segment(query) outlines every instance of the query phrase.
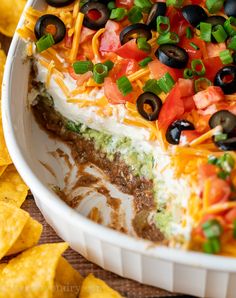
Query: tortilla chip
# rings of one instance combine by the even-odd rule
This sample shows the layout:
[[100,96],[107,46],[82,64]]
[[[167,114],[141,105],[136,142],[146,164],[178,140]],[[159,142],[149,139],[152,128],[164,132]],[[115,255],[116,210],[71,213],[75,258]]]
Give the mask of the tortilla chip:
[[7,167],[8,166],[0,166],[0,178],[1,176],[4,172]]
[[6,267],[7,263],[1,263],[0,266],[0,274],[2,270]]
[[38,242],[40,238],[42,231],[43,228],[41,224],[37,221],[30,217],[26,223],[21,233],[18,238],[10,249],[6,254],[7,255],[15,254],[23,251],[36,245]]
[[[3,75],[6,59],[6,55],[4,51],[0,49],[0,84],[2,84]],[[1,45],[0,47],[1,49]]]
[[55,282],[54,289],[53,298],[61,298],[65,297],[70,298],[74,298],[78,297],[78,293],[79,293],[83,278],[78,271],[75,270],[67,261],[67,260],[62,257],[61,257],[58,264],[56,271]]
[[51,298],[53,294],[54,280],[58,263],[62,253],[67,249],[68,245],[67,243],[57,243],[53,244],[44,244],[27,250],[10,261],[4,269],[0,273],[0,298],[21,298],[30,297]]
[[7,167],[7,168],[4,172],[0,178],[0,201],[3,201],[11,204],[15,206],[20,207],[24,201],[28,193],[28,188],[16,170],[13,164]]
[[12,163],[10,156],[7,149],[4,137],[1,118],[0,116],[0,166],[3,166],[8,165]]
[[26,0],[1,0],[0,3],[0,10],[1,14],[0,23],[0,32],[7,36],[11,37],[13,36],[24,7],[26,3]]
[[120,298],[122,297],[119,293],[112,289],[103,281],[93,276],[93,274],[89,274],[84,280],[80,291],[80,298]]
[[29,214],[23,210],[9,204],[2,202],[0,202],[0,259],[3,257],[12,246],[18,238],[24,227],[29,218]]

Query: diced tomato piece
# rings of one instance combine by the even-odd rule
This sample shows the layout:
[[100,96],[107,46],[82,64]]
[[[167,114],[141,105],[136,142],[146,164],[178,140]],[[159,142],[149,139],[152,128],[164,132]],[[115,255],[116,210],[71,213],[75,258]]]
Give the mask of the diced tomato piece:
[[211,164],[203,164],[199,167],[198,171],[199,175],[199,181],[202,181],[204,183],[206,179],[214,177],[218,177],[216,175],[218,170],[216,166]]
[[116,7],[123,7],[128,9],[132,8],[133,4],[134,4],[134,0],[117,0],[115,1],[116,3]]
[[76,74],[74,71],[73,67],[70,66],[68,69],[69,74],[73,79],[77,81],[78,82],[76,82],[78,86],[81,86],[85,83],[83,82],[89,81],[87,80],[93,76],[91,75],[93,75],[91,71],[87,72],[83,74]]
[[207,58],[203,60],[203,62],[205,66],[206,70],[205,77],[209,79],[209,80],[213,82],[216,74],[223,66],[223,65],[220,58],[218,57],[214,57],[212,58]]
[[184,106],[183,101],[181,98],[181,94],[177,84],[176,84],[167,97],[163,105],[158,118],[158,125],[159,129],[165,129],[175,120],[182,116],[184,112]]
[[112,52],[117,50],[120,46],[120,41],[119,34],[121,29],[119,23],[109,20],[108,21],[105,26],[105,30],[106,29],[103,35],[102,36],[100,44],[100,51],[108,52],[112,51]]
[[221,88],[216,86],[211,86],[204,90],[197,93],[193,96],[193,99],[197,108],[200,109],[204,109],[212,104],[224,99],[224,94]]
[[196,107],[195,103],[193,99],[193,96],[187,96],[189,97],[184,97],[182,98],[184,106],[184,111],[186,112],[190,112],[194,109],[196,109]]
[[97,32],[94,30],[92,30],[88,28],[83,26],[82,29],[80,39],[80,44],[87,41],[92,39],[93,35]]
[[132,93],[128,94],[127,96],[123,96],[121,92],[120,92],[116,83],[109,77],[107,77],[104,82],[104,91],[105,95],[110,103],[115,104],[122,104],[126,102],[127,101],[133,101],[134,94]]
[[194,95],[194,85],[193,80],[180,78],[178,80],[178,86],[180,90],[181,96],[182,97],[186,97]]
[[231,223],[233,223],[236,219],[236,207],[227,212],[224,218],[225,218],[226,222]]
[[179,80],[177,79],[183,77],[183,71],[178,69],[174,69],[163,64],[157,59],[155,59],[155,60],[149,63],[148,66],[150,70],[152,77],[158,80],[159,79],[164,76],[168,71],[170,75],[171,75],[174,80],[175,81]]
[[143,59],[148,56],[148,53],[144,51],[139,49],[138,47],[135,39],[132,39],[120,47],[115,51],[116,54],[123,58],[128,59],[134,59],[137,61],[139,61]]
[[228,200],[229,196],[230,196],[231,190],[229,183],[226,181],[217,177],[211,179],[211,186],[209,196],[209,203],[211,204],[215,204],[220,202],[224,202]]
[[123,59],[115,63],[113,69],[110,71],[109,76],[110,77],[114,80],[116,80],[122,76],[125,75],[127,76],[137,71],[139,68],[138,62],[133,59]]
[[[183,36],[180,41],[179,46],[183,48],[187,51],[188,55],[189,55],[190,61],[194,59],[200,59],[204,56],[205,46],[205,42],[201,39],[197,37],[193,37],[192,39],[189,39],[185,36]],[[191,42],[198,46],[199,49],[195,49],[191,46]]]
[[173,6],[169,6],[167,10],[166,16],[169,17],[171,27],[171,31],[177,33],[177,35],[181,37],[181,36],[185,35],[186,31],[186,29],[189,25],[187,21],[184,18],[180,10],[175,9]]
[[226,50],[226,44],[224,43],[215,43],[217,44],[211,43],[207,43],[207,53],[209,58],[215,57],[219,57],[220,52],[224,50]]
[[185,145],[185,144],[189,143],[200,136],[201,134],[201,133],[195,130],[185,130],[181,132],[180,143],[181,145]]

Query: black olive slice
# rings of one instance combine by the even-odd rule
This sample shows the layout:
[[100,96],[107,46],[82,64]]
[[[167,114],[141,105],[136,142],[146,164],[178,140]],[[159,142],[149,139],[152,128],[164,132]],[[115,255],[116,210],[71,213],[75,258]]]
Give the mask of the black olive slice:
[[171,125],[170,124],[166,132],[166,139],[168,143],[175,145],[179,144],[181,133],[182,131],[187,130],[193,130],[195,129],[194,125],[190,122],[184,119],[182,120],[178,120],[174,121]]
[[187,52],[182,48],[176,45],[170,44],[162,44],[164,45],[160,45],[160,46],[155,53],[156,57],[158,58],[160,62],[170,67],[180,69],[184,68],[187,66],[188,60],[189,57]]
[[151,92],[145,92],[139,96],[136,102],[137,109],[140,115],[147,120],[152,121],[157,120],[162,106],[162,102],[160,98],[158,96]]
[[[218,25],[220,25],[224,26],[224,24],[226,20],[227,19],[222,16],[214,15],[209,17],[204,21],[207,23],[208,23],[212,25],[212,29],[213,28]],[[216,39],[215,39],[213,35],[211,38],[211,40],[213,43],[217,43]]]
[[[50,32],[52,35],[56,44],[62,41],[64,38],[66,34],[66,29],[65,25],[57,16],[49,14],[48,14],[41,16],[37,21],[34,28],[34,32],[37,39],[39,40],[41,37]],[[56,27],[55,28],[55,30],[47,30],[52,26]],[[53,33],[51,32],[54,31]]]
[[149,13],[146,23],[147,26],[153,30],[157,31],[157,24],[156,20],[158,16],[165,16],[167,8],[166,3],[162,2],[158,2],[154,4],[153,5]]
[[227,140],[215,142],[216,146],[218,147],[222,150],[227,151],[235,151],[236,149],[236,137],[234,137],[227,139]]
[[182,12],[183,16],[193,27],[197,27],[200,23],[201,22],[205,22],[205,21],[207,18],[208,17],[205,11],[201,6],[197,5],[187,5],[182,8]]
[[214,80],[214,85],[217,86],[221,87],[221,88],[225,94],[232,94],[236,92],[236,66],[232,65],[230,66],[226,66],[220,69],[217,73]]
[[227,110],[220,110],[213,114],[209,120],[209,125],[211,128],[215,128],[216,126],[221,125],[223,129],[223,132],[228,134],[229,133],[233,131],[236,127],[236,116]]
[[224,4],[224,10],[226,15],[230,17],[231,16],[236,17],[236,1],[234,0],[226,0]]
[[47,4],[54,7],[63,7],[71,4],[76,1],[74,0],[46,0]]
[[140,37],[144,37],[148,40],[152,38],[152,34],[150,28],[146,25],[141,23],[137,23],[128,26],[123,29],[120,34],[120,41],[122,45],[129,41],[130,39]]
[[[103,28],[108,20],[110,15],[110,12],[106,5],[102,3],[98,2],[88,2],[83,5],[80,10],[85,16],[84,17],[83,25],[88,28],[93,30],[97,30]],[[92,18],[89,12],[91,12],[93,11],[97,12],[98,17],[96,19]]]

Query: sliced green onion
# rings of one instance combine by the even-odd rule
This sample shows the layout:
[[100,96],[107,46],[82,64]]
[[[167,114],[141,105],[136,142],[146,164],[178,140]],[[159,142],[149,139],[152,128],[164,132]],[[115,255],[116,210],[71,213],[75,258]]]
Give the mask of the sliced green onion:
[[221,25],[217,25],[213,27],[212,30],[212,34],[217,42],[219,43],[224,42],[227,38],[227,33],[225,31],[223,26]]
[[222,171],[217,174],[217,175],[220,179],[225,180],[229,177],[229,173]]
[[213,219],[211,219],[203,223],[202,227],[203,231],[204,234],[207,239],[211,238],[218,237],[220,236],[222,232],[222,228],[220,224],[217,220]]
[[195,43],[191,42],[190,41],[190,45],[196,50],[199,50],[199,48]]
[[137,38],[137,45],[140,50],[142,50],[146,52],[150,52],[151,48],[151,45],[148,43],[146,38],[144,37],[141,37]]
[[212,83],[209,79],[205,78],[200,78],[194,81],[194,85],[195,93],[206,90],[208,87],[212,85]]
[[186,30],[186,36],[189,40],[190,39],[194,36],[193,35],[192,31],[190,27],[187,27]]
[[150,79],[147,81],[146,82],[143,88],[144,93],[145,92],[151,92],[157,95],[159,95],[162,91],[159,86],[158,83],[158,81],[154,79]]
[[140,8],[143,12],[148,13],[152,6],[152,3],[148,0],[134,0],[134,5]]
[[203,251],[210,254],[214,254],[219,253],[221,248],[220,243],[219,237],[218,239],[217,237],[215,238],[210,239],[203,244]]
[[109,72],[112,68],[113,68],[114,64],[111,60],[108,60],[103,63],[103,64],[107,66]]
[[66,123],[66,129],[71,130],[69,131],[78,132],[76,133],[80,132],[80,131],[82,124],[73,122],[74,121],[68,120]]
[[183,4],[184,1],[182,0],[167,0],[166,3],[167,6],[172,6],[176,8],[180,8]]
[[112,10],[116,8],[116,5],[114,1],[110,1],[107,5],[107,8],[110,10]]
[[146,67],[147,66],[149,62],[150,62],[154,60],[150,57],[147,57],[145,58],[139,62],[139,66],[142,67]]
[[[170,28],[170,22],[168,17],[162,16],[158,16],[157,19],[157,32],[160,34],[165,34],[169,32]],[[162,28],[163,27],[165,28]]]
[[169,93],[169,92],[173,87],[175,83],[175,82],[171,75],[167,72],[165,75],[158,80],[158,84],[161,89],[164,93]]
[[187,68],[184,70],[184,71],[183,75],[185,79],[192,79],[193,77],[193,71],[191,69]]
[[223,64],[228,64],[233,63],[233,59],[231,54],[229,50],[224,50],[223,52],[222,50],[219,54],[221,60]]
[[218,133],[220,134],[216,134],[214,137],[214,140],[217,142],[227,140],[228,136],[229,135],[222,133]]
[[208,163],[211,164],[216,165],[218,161],[218,158],[212,155],[211,154],[208,158]]
[[191,66],[193,73],[199,76],[203,76],[206,72],[205,66],[202,60],[200,59],[194,59],[193,61],[192,59]]
[[137,23],[141,20],[142,20],[143,17],[141,8],[140,8],[136,6],[134,6],[128,13],[128,19],[131,23],[135,24],[133,23]]
[[222,9],[224,2],[224,0],[207,0],[206,2],[206,6],[209,12],[212,14],[216,13]]
[[123,96],[125,96],[131,92],[132,92],[133,88],[129,80],[126,76],[123,76],[119,78],[116,82],[119,89]]
[[234,167],[235,166],[235,162],[234,159],[231,154],[227,153],[226,153],[220,157],[217,162],[217,165],[224,171],[230,173]]
[[36,42],[36,47],[38,52],[42,52],[42,51],[46,50],[55,44],[54,38],[53,38],[52,34],[47,34],[43,36]]
[[207,42],[211,42],[211,38],[212,24],[203,22],[201,22],[200,25],[200,38],[205,41]]
[[114,19],[118,21],[122,20],[125,16],[126,16],[127,12],[125,8],[114,8],[116,9],[112,9],[110,16],[110,19]]
[[228,40],[230,41],[227,41],[227,48],[232,50],[235,51],[236,51],[236,36],[233,36],[233,37]]
[[74,63],[73,64],[73,68],[75,73],[78,74],[83,74],[89,71],[92,71],[93,69],[93,63],[91,61],[87,60],[85,61],[78,61]]
[[93,78],[96,83],[101,84],[104,82],[105,77],[107,77],[108,73],[108,67],[105,65],[101,63],[99,63],[95,65],[93,69]]
[[232,36],[236,35],[236,18],[232,17],[230,17],[225,21],[224,26],[224,28],[228,34],[228,35]]
[[161,45],[162,44],[174,44],[178,43],[180,39],[179,39],[178,35],[174,32],[168,32],[168,33],[161,35],[160,34],[157,40],[157,44]]
[[235,240],[236,238],[236,218],[233,222],[233,236]]

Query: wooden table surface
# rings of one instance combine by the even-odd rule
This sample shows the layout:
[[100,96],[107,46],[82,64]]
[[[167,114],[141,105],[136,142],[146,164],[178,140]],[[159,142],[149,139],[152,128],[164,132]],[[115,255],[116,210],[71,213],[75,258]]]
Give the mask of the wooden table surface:
[[[120,292],[124,297],[131,298],[147,298],[170,297],[191,297],[187,296],[179,295],[172,293],[156,288],[148,286],[143,285],[139,283],[120,277],[114,274],[104,270],[88,261],[76,252],[71,249],[68,249],[65,254],[65,256],[70,263],[84,276],[91,273],[107,282],[110,286]],[[39,243],[47,243],[58,242],[63,241],[56,234],[52,228],[46,223],[42,215],[36,205],[32,196],[28,196],[22,207],[22,208],[30,213],[32,217],[39,221],[43,226],[43,233]],[[7,53],[11,41],[12,40],[0,34],[0,40],[2,47],[5,51]]]

